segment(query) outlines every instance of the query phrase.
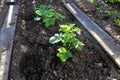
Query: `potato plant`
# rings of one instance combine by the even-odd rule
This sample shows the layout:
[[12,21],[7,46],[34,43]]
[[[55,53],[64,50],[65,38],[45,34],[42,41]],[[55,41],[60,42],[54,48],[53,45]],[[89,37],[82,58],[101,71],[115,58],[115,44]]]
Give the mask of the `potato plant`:
[[95,2],[95,0],[89,0],[90,3],[94,4]]
[[45,25],[47,28],[51,26],[52,25],[54,25],[57,20],[63,21],[62,20],[66,17],[61,14],[57,12],[56,13],[53,7],[54,6],[48,5],[49,6],[44,5],[40,5],[40,7],[35,9],[35,12],[38,16],[34,18],[34,20],[38,20],[42,19],[45,24]]
[[72,54],[71,50],[74,49],[79,50],[77,51],[82,51],[83,50],[83,46],[84,44],[76,38],[76,34],[80,35],[81,34],[81,30],[77,27],[75,27],[75,24],[69,24],[65,25],[60,25],[60,30],[59,28],[60,33],[58,34],[56,34],[49,39],[49,41],[52,45],[53,44],[60,42],[62,43],[62,48],[61,46],[58,50],[58,53],[56,54],[58,58],[59,57],[62,62],[66,62],[67,59],[72,58]]

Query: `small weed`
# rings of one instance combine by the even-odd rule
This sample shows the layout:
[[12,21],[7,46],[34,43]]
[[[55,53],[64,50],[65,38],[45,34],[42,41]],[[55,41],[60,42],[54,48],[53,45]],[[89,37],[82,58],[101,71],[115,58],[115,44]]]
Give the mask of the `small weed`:
[[115,10],[116,11],[105,10],[104,13],[111,16],[112,15],[118,15],[119,13],[119,12]]

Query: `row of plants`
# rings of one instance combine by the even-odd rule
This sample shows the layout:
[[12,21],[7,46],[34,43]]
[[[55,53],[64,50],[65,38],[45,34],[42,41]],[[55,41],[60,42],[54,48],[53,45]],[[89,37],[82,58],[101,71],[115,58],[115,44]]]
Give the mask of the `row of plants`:
[[110,3],[120,3],[120,0],[105,0],[105,2]]
[[120,28],[120,13],[118,11],[114,10],[115,11],[105,10],[104,13],[110,16],[114,16],[114,21]]
[[[120,0],[105,0],[106,3],[120,3]],[[95,3],[95,0],[88,0],[92,3]]]
[[[90,4],[91,3],[95,6],[96,6],[97,9],[101,11],[99,12],[103,12],[102,13],[107,15],[110,16],[114,17],[114,21],[117,25],[118,26],[120,27],[120,12],[116,10],[104,10],[104,8],[100,7],[98,7],[96,1],[94,0],[89,0]],[[106,3],[120,3],[120,0],[105,0]]]
[[[51,38],[50,36],[49,43],[53,44],[58,43],[63,44],[59,46],[62,46],[59,48],[57,53],[56,54],[57,57],[61,59],[60,60],[63,62],[65,62],[70,58],[72,58],[73,54],[72,55],[72,50],[75,49],[79,51],[82,51],[83,49],[84,44],[76,38],[76,35],[81,35],[81,31],[77,26],[76,28],[75,24],[69,23],[67,25],[67,23],[64,25],[60,25],[59,34],[58,33],[54,34]],[[55,25],[56,21],[61,21],[66,17],[61,14],[55,11],[53,6],[51,5],[47,5],[47,6],[43,4],[42,4],[37,8],[35,10],[35,14],[38,16],[33,19],[36,21],[37,21],[41,19],[43,23],[44,23],[46,28],[47,28],[51,27]]]

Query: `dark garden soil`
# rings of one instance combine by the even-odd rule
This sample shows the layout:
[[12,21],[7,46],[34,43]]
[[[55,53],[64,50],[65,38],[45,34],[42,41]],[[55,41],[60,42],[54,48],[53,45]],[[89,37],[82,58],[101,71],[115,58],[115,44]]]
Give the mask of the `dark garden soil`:
[[79,6],[81,10],[82,9],[89,17],[90,15],[90,19],[91,17],[97,24],[101,26],[102,30],[103,29],[109,34],[116,40],[116,42],[120,44],[120,26],[117,25],[114,20],[115,20],[117,16],[115,14],[113,15],[109,15],[105,14],[105,11],[109,10],[110,11],[118,11],[120,14],[120,4],[108,4],[104,2],[106,0],[95,0],[95,3],[93,4],[88,1],[90,0],[73,0],[78,6],[78,8]]
[[[105,54],[105,52],[91,36],[86,30],[82,28],[82,27],[75,19],[65,8],[62,3],[61,0],[54,0],[54,2],[49,4],[52,4],[57,12],[59,12],[67,17],[62,22],[58,21],[55,25],[47,29],[45,27],[44,23],[42,23],[42,20],[37,22],[33,20],[35,16],[33,7],[32,0],[21,0],[20,9],[17,25],[13,48],[13,55],[12,55],[10,71],[9,76],[9,80],[111,80],[115,79],[116,80],[120,80],[120,74],[119,70],[109,57]],[[77,36],[78,40],[79,39],[85,44],[83,52],[79,52],[74,50],[72,51],[73,55],[73,58],[69,59],[68,61],[64,63],[59,60],[60,59],[56,57],[57,50],[61,45],[59,44],[51,45],[48,41],[50,37],[57,33],[59,28],[59,24],[63,24],[67,23],[75,23],[76,25],[77,26],[81,28],[82,32],[81,36]],[[48,4],[46,0],[44,0],[43,4]],[[39,0],[35,3],[38,5],[40,4]]]

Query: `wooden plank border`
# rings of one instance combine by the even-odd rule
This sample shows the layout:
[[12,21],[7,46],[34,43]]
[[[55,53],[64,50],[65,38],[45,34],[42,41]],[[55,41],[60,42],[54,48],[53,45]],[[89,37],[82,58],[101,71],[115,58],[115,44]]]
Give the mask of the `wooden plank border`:
[[7,4],[13,5],[12,4],[14,5],[16,0],[5,0],[6,4]]
[[118,66],[120,69],[120,45],[114,42],[116,41],[110,36],[102,29],[93,21],[84,13],[73,3],[64,3],[65,6],[73,15],[83,26],[85,29],[86,27],[86,29],[97,41],[104,49],[106,52]]
[[16,24],[17,20],[17,16],[19,7],[18,5],[10,5],[9,10],[5,19],[4,23],[0,32],[0,80],[8,80],[8,76],[10,63],[12,48],[13,42],[15,31]]

